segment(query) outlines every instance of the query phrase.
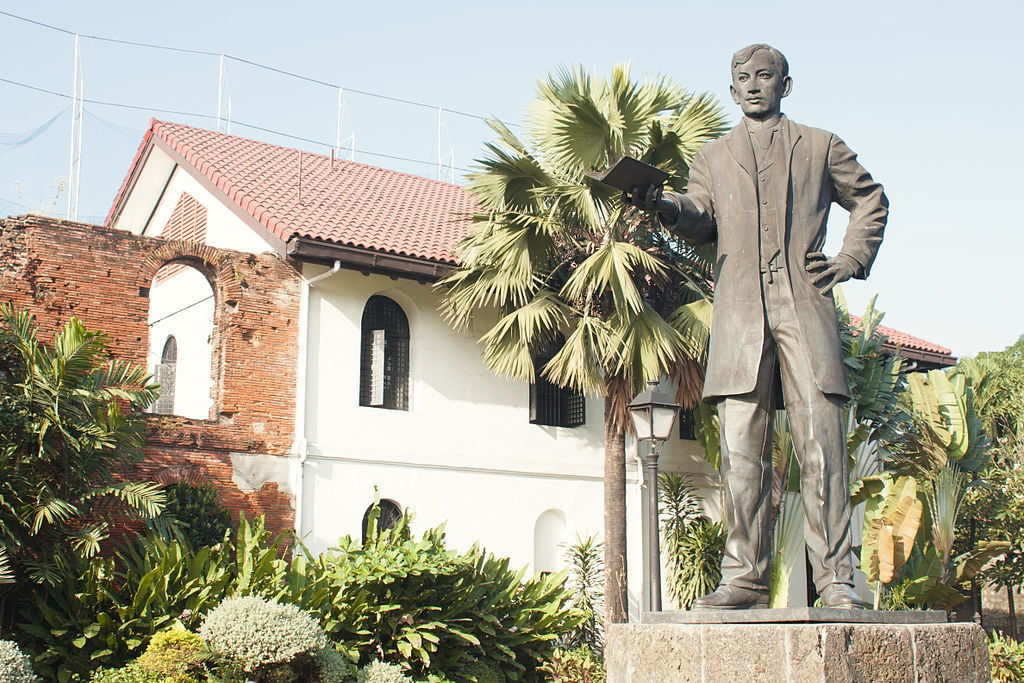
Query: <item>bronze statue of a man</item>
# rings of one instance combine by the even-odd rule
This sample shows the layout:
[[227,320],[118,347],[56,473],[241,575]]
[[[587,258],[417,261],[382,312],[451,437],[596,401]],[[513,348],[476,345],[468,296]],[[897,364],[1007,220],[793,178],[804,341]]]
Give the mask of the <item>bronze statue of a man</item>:
[[[731,63],[731,94],[745,116],[725,137],[706,144],[694,158],[686,194],[662,193],[659,186],[631,193],[634,205],[656,213],[667,229],[696,244],[717,241],[714,307],[704,400],[717,403],[721,427],[722,467],[728,530],[719,588],[695,602],[694,608],[738,609],[768,606],[771,546],[772,419],[779,380],[801,473],[801,488],[808,525],[807,541],[815,584],[826,608],[851,608],[860,606],[853,589],[846,433],[842,407],[850,397],[831,289],[840,281],[867,277],[883,236],[889,205],[883,189],[857,161],[856,156],[835,134],[795,123],[781,113],[781,101],[793,88],[786,59],[777,49],[759,43],[736,52]],[[834,201],[851,213],[841,250],[832,258],[823,254],[829,210]]]

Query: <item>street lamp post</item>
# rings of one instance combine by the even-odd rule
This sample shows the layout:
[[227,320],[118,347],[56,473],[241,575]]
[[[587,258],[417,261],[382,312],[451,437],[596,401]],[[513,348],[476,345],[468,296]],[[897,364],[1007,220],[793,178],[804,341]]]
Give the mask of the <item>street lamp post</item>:
[[650,447],[646,455],[642,456],[647,502],[647,513],[644,528],[644,537],[647,554],[647,564],[646,581],[647,585],[646,610],[654,612],[661,611],[661,591],[660,552],[658,514],[658,448],[670,437],[680,406],[668,395],[658,390],[658,380],[650,381],[648,389],[641,393],[629,404],[628,408],[636,433],[638,442],[649,441]]

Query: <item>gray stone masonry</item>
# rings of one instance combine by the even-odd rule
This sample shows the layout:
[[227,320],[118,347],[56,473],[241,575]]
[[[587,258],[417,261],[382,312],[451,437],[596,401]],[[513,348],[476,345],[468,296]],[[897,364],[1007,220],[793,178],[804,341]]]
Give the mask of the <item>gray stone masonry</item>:
[[916,683],[937,682],[965,683],[990,680],[986,638],[981,628],[973,623],[788,623],[665,623],[613,624],[608,627],[605,654],[609,683],[703,683],[763,681],[834,683],[847,681]]

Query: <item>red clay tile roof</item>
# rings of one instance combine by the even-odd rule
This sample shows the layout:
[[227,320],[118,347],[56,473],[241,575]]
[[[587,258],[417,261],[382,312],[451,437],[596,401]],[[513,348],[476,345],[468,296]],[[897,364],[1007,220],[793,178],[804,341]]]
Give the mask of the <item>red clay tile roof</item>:
[[[453,247],[468,229],[467,217],[476,207],[465,190],[456,185],[349,161],[334,160],[326,156],[174,123],[153,120],[142,145],[152,136],[158,137],[206,176],[232,201],[282,240],[303,237],[448,264],[457,263]],[[128,189],[127,178],[112,208],[108,224]]]
[[[949,356],[952,360],[952,350],[886,326],[878,325],[876,328],[878,333],[888,338],[886,343],[890,346],[921,351],[930,354]],[[850,315],[851,323],[858,328],[863,320],[858,316]]]

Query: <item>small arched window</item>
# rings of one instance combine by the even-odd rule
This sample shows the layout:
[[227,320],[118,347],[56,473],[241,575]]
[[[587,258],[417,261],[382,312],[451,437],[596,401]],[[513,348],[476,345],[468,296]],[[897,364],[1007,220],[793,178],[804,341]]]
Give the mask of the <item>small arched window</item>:
[[[382,499],[376,504],[379,508],[380,512],[377,522],[377,527],[378,533],[394,528],[402,516],[402,512],[401,508],[395,501],[388,499]],[[370,515],[374,508],[374,504],[371,504],[366,510],[362,518],[362,543],[365,544],[368,538],[368,525]]]
[[160,363],[156,367],[156,381],[160,386],[160,394],[155,406],[154,413],[168,415],[174,413],[174,401],[178,351],[176,339],[173,335],[168,335],[162,350]]
[[409,326],[405,313],[395,301],[383,296],[371,296],[364,309],[361,325],[361,363],[359,404],[363,406],[403,410],[408,410],[409,376]]

